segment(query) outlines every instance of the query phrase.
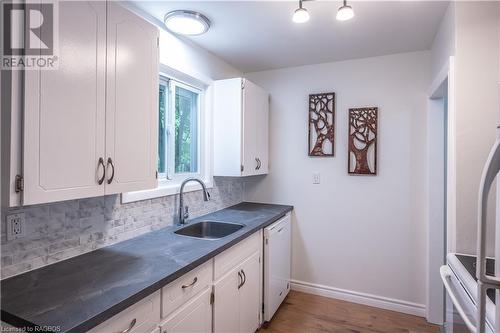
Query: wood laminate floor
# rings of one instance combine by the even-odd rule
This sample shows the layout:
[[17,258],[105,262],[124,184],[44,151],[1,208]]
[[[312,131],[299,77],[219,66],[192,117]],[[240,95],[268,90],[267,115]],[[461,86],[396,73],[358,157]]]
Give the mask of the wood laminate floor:
[[440,327],[426,322],[425,318],[400,313],[348,302],[299,292],[291,291],[270,322],[257,332],[260,333],[316,333],[320,332],[351,333],[436,333],[440,332]]

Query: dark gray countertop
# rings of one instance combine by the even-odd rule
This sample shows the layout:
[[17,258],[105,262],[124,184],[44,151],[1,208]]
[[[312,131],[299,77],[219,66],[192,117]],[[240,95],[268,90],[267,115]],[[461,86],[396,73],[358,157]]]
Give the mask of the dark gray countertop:
[[290,206],[253,203],[241,203],[233,206],[192,220],[207,219],[245,224],[244,228],[226,237],[216,240],[196,239],[173,234],[180,227],[172,226],[125,241],[1,281],[1,320],[17,327],[59,327],[58,332],[85,332],[101,323],[164,286],[260,229],[272,223],[294,208]]

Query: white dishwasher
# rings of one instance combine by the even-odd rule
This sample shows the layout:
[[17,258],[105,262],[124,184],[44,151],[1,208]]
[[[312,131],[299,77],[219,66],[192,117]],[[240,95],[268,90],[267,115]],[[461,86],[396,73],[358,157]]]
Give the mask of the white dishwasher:
[[270,321],[272,317],[290,290],[291,264],[291,213],[287,213],[284,217],[264,229],[264,321]]

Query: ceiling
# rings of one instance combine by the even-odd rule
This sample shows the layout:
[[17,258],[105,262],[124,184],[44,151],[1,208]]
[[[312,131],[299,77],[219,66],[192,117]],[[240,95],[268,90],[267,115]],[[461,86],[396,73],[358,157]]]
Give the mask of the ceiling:
[[296,66],[422,50],[429,49],[449,2],[439,1],[360,1],[348,2],[353,6],[356,16],[350,21],[340,22],[335,20],[335,13],[341,1],[304,1],[304,7],[308,9],[311,18],[309,22],[302,24],[292,23],[291,16],[298,5],[297,1],[137,1],[134,5],[162,21],[167,12],[177,9],[186,9],[199,11],[208,17],[212,23],[210,30],[204,35],[188,38],[196,44],[220,57],[243,72],[250,72]]

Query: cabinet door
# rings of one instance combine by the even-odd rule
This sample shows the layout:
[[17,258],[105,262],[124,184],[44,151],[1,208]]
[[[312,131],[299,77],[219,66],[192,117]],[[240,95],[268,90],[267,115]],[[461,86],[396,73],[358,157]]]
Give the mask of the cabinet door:
[[239,323],[239,333],[253,333],[258,329],[260,321],[261,303],[261,291],[260,284],[261,286],[260,269],[260,251],[254,254],[244,262],[241,266],[244,282],[239,291],[239,312],[240,316]]
[[214,176],[226,176],[237,177],[242,175],[241,167],[244,162],[242,154],[242,121],[243,123],[242,100],[243,96],[242,89],[242,78],[232,78],[234,79],[219,80],[214,82],[213,89],[213,98],[214,102],[213,113],[213,138],[214,170]]
[[171,315],[161,327],[162,333],[210,333],[212,327],[211,317],[212,319],[210,297],[211,292],[210,288],[208,288],[194,299],[190,301]]
[[239,266],[229,272],[216,283],[214,287],[215,298],[213,312],[214,310],[214,332],[221,333],[234,333],[239,332],[239,319],[240,313],[238,303],[239,305],[239,293],[238,286],[241,281],[238,274],[239,270]]
[[256,102],[258,103],[258,107],[256,111],[257,115],[256,136],[256,156],[259,161],[259,166],[256,174],[268,174],[268,167],[269,159],[268,155],[269,147],[269,94],[262,89],[259,88],[258,94],[259,96]]
[[243,176],[253,175],[257,174],[257,132],[256,128],[258,124],[258,116],[260,88],[248,80],[243,79],[243,87],[242,91],[243,95],[242,140],[242,164],[244,167],[242,173]]
[[59,49],[57,70],[25,70],[25,93],[23,154],[24,182],[23,205],[103,195],[105,185],[98,185],[98,179],[103,175],[103,168],[99,164],[99,158],[104,158],[105,102],[106,21],[106,13],[105,2],[59,2]]
[[154,26],[117,4],[110,1],[108,5],[107,40],[107,73],[106,148],[107,175],[106,194],[119,193],[154,188],[157,184],[156,174],[158,123],[158,82],[159,78],[158,65],[158,29]]

